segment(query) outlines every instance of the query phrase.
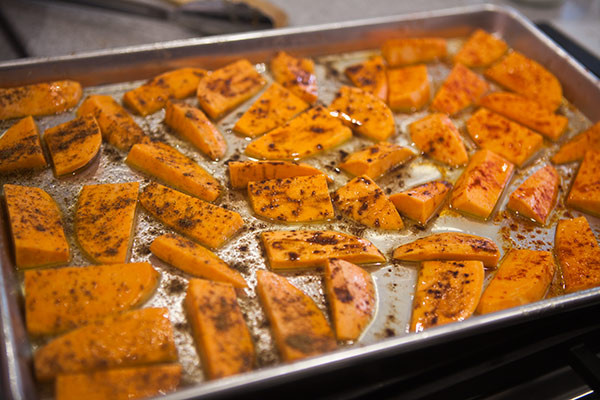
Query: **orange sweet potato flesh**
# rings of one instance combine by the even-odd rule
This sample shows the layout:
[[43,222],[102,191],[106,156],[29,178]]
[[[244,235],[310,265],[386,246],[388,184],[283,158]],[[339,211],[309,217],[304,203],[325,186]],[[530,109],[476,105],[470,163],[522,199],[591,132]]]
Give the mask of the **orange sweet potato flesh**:
[[416,154],[409,148],[386,142],[380,142],[376,144],[354,153],[347,157],[345,161],[339,165],[339,167],[356,176],[365,175],[373,179],[376,179],[387,172],[391,169],[406,162]]
[[329,109],[337,113],[345,124],[360,134],[377,141],[385,140],[394,134],[395,128],[395,123],[393,114],[385,102],[370,93],[359,88],[355,88],[346,86],[342,86],[331,104],[330,103]]
[[551,111],[556,110],[562,102],[562,89],[560,83],[557,78],[540,64],[526,57],[520,53],[513,51],[500,61],[489,68],[485,72],[485,76],[495,81],[501,85],[511,90],[535,101],[546,107]]
[[390,67],[394,67],[412,64],[432,61],[446,56],[447,52],[447,43],[445,39],[439,38],[407,38],[405,39],[391,39],[386,41],[382,46],[382,53],[387,63]]
[[476,144],[481,148],[490,150],[518,166],[522,166],[527,161],[542,147],[543,141],[543,137],[527,128],[484,108],[481,108],[469,118],[466,124],[468,132]]
[[482,96],[488,91],[489,85],[481,78],[462,64],[456,64],[444,82],[432,101],[431,108],[435,111],[453,115],[473,104],[477,103]]
[[508,48],[507,44],[503,41],[488,33],[481,29],[477,29],[468,39],[459,51],[454,58],[454,62],[463,64],[468,67],[486,67],[496,61],[505,54]]
[[191,96],[195,93],[201,78],[206,77],[207,71],[197,68],[182,68],[160,74],[141,86],[125,93],[123,97],[123,103],[138,114],[144,116],[151,114],[163,108],[171,98],[180,99]]
[[479,261],[427,261],[422,263],[414,298],[410,330],[415,332],[419,332],[432,327],[463,320],[469,317],[474,313],[481,295],[484,277],[483,264]]
[[82,116],[67,122],[46,130],[43,136],[49,151],[53,163],[54,171],[57,176],[61,176],[75,171],[89,164],[94,157],[99,153],[102,141],[101,130],[93,116]]
[[289,161],[233,161],[228,164],[230,177],[230,183],[233,188],[246,188],[249,182],[276,179],[290,178],[300,176],[320,175],[324,173],[318,169],[307,164]]
[[469,159],[465,146],[458,130],[452,121],[447,115],[440,113],[435,113],[427,116],[410,124],[409,128],[412,140],[419,150],[423,151],[427,155],[437,161],[453,166],[458,166],[466,164]]
[[312,299],[290,283],[283,277],[269,271],[259,270],[257,274],[257,293],[272,328],[276,345],[283,360],[289,362],[335,350],[337,346],[332,330],[324,316]]
[[507,207],[517,212],[527,218],[530,218],[544,225],[556,202],[560,180],[558,173],[554,167],[547,165],[537,171],[526,180],[510,195]]
[[211,251],[197,244],[192,241],[175,234],[170,233],[158,237],[153,241],[150,247],[152,254],[167,263],[193,276],[210,280],[227,283],[238,288],[245,288],[247,285],[244,279],[240,273],[230,268],[227,264]]
[[228,284],[198,279],[192,279],[189,283],[185,300],[185,308],[191,324],[194,338],[202,360],[202,366],[209,379],[216,379],[249,371],[253,368],[255,362],[254,347],[250,333],[238,304],[235,289]]
[[557,225],[555,237],[555,252],[562,270],[566,293],[570,293],[595,287],[600,286],[600,247],[585,217],[573,218],[575,219],[560,220]]
[[147,142],[134,145],[130,151],[126,160],[127,164],[133,167],[156,177],[166,183],[202,199],[209,201],[213,201],[219,196],[221,191],[219,182],[198,164],[178,151],[174,148],[166,144],[158,142]]
[[47,165],[41,145],[38,129],[32,117],[28,116],[20,120],[9,128],[0,138],[0,174],[21,170],[45,168]]
[[60,210],[52,197],[40,188],[6,184],[3,187],[15,256],[15,263],[18,268],[32,268],[47,265],[65,263],[70,260],[69,244],[64,233]]
[[168,317],[168,310],[164,308],[145,308],[110,317],[86,326],[79,328],[54,339],[42,347],[35,353],[33,358],[35,374],[39,381],[48,381],[59,375],[93,371],[107,368],[130,367],[147,364],[165,362],[171,362],[177,360],[177,352],[174,342],[173,329]]
[[308,108],[309,104],[278,83],[274,82],[249,108],[236,123],[233,129],[237,132],[249,137],[255,137],[267,132],[277,127],[282,125],[296,115]]
[[158,284],[159,274],[147,261],[138,263],[78,267],[66,267],[54,269],[27,270],[25,274],[25,305],[27,329],[31,335],[54,335],[95,321],[106,316],[126,311],[143,303],[149,298]]
[[297,222],[322,221],[333,218],[334,212],[325,175],[303,176],[254,182],[248,183],[248,194],[251,206],[257,215],[276,221]]
[[77,116],[90,115],[94,116],[101,130],[104,140],[121,150],[129,150],[132,145],[146,140],[146,135],[124,108],[119,105],[111,96],[105,95],[89,95],[83,102],[77,110]]
[[373,281],[369,273],[356,265],[340,259],[329,259],[325,266],[325,293],[331,308],[331,313],[337,340],[357,340],[371,320],[374,314],[376,305],[376,296]]
[[485,314],[534,302],[541,300],[545,295],[554,275],[556,267],[554,262],[554,258],[551,252],[522,249],[512,249],[505,257],[496,274],[483,293],[476,311],[480,314]]
[[469,163],[456,183],[453,191],[451,195],[450,203],[453,208],[480,218],[486,219],[491,215],[494,208],[511,177],[514,169],[514,165],[500,156],[488,150],[481,150],[473,155]]
[[409,190],[389,196],[390,200],[400,213],[425,225],[443,203],[446,197],[452,189],[452,185],[446,181],[432,181],[415,187]]
[[240,229],[244,223],[240,215],[236,213],[169,188],[156,183],[150,183],[141,193],[139,199],[141,205],[154,217],[166,225],[200,243],[212,248],[218,248]]
[[431,235],[400,246],[394,250],[393,258],[398,260],[407,261],[451,260],[474,260],[481,261],[487,267],[495,267],[499,261],[500,255],[498,246],[491,240],[487,238],[474,235],[457,232],[449,232]]
[[230,110],[236,107],[256,94],[264,86],[266,82],[249,61],[245,59],[241,59],[214,71],[200,80],[197,89],[197,93],[198,101],[202,109],[213,119],[218,118]]
[[82,90],[81,85],[77,82],[68,80],[34,84],[25,86],[10,88],[0,88],[0,120],[30,116],[37,116],[55,114],[65,111],[75,106],[81,98],[82,94]]
[[388,91],[388,104],[391,109],[395,111],[410,112],[423,108],[430,100],[430,84],[426,65],[416,65],[408,67],[391,69],[387,69]]
[[365,239],[334,231],[292,230],[294,231],[268,231],[261,234],[262,241],[266,251],[271,269],[302,268],[324,266],[328,258],[338,258],[355,263],[372,263],[385,262],[385,258],[381,253],[372,243]]
[[562,164],[582,160],[587,150],[593,150],[600,151],[600,122],[598,122],[583,132],[579,134],[561,146],[557,153],[551,158],[551,161],[556,164]]
[[56,376],[55,393],[56,400],[122,400],[139,399],[157,396],[176,390],[181,379],[182,367],[178,364],[166,364],[162,365],[115,369],[76,374],[68,374]]
[[383,59],[381,56],[374,56],[363,62],[350,66],[345,69],[345,74],[352,82],[356,86],[370,93],[384,101],[387,101],[388,89],[386,68],[385,67]]
[[582,162],[572,186],[566,201],[567,206],[576,208],[593,215],[600,216],[600,151],[595,151],[591,150],[586,153],[583,162]]
[[248,156],[263,159],[270,159],[291,160],[303,158],[328,150],[344,142],[352,137],[352,131],[337,118],[330,114],[330,110],[320,105],[301,114],[284,125],[271,131],[260,138],[256,139],[247,146],[245,152]]
[[270,68],[275,80],[294,94],[309,104],[315,103],[318,97],[318,92],[313,60],[303,58],[296,58],[280,50],[271,61]]
[[332,197],[336,209],[347,217],[370,227],[391,230],[398,230],[404,227],[402,220],[395,207],[383,191],[372,179],[365,175],[354,178],[344,186],[338,189]]
[[220,132],[210,121],[202,111],[194,107],[181,103],[168,102],[165,115],[165,123],[183,137],[199,149],[211,159],[216,160],[220,159],[224,156],[227,149],[227,143]]

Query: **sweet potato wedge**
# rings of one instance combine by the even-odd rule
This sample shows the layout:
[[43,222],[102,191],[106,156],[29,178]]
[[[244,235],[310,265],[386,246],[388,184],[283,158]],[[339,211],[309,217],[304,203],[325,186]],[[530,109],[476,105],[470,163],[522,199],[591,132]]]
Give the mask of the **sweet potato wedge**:
[[517,212],[527,218],[531,218],[541,224],[545,224],[550,213],[555,206],[559,188],[560,178],[555,168],[550,165],[539,169],[520,185],[510,196],[507,207]]
[[325,293],[331,308],[332,319],[337,339],[342,340],[357,340],[374,315],[376,304],[375,288],[370,273],[355,265],[340,259],[329,259],[325,265]]
[[152,243],[150,247],[152,254],[167,263],[193,276],[210,280],[227,283],[237,288],[244,288],[248,286],[240,273],[232,269],[222,260],[215,254],[209,250],[193,242],[178,235],[170,233],[157,237]]
[[328,258],[338,258],[355,263],[371,263],[384,262],[385,258],[377,248],[368,240],[334,231],[293,231],[264,231],[261,236],[271,268],[276,269],[313,267],[324,266]]
[[575,219],[560,220],[557,225],[555,237],[555,252],[562,270],[566,293],[570,293],[595,287],[600,286],[600,247],[585,217],[573,218]]
[[250,143],[246,148],[245,152],[248,156],[263,159],[278,159],[289,160],[303,158],[328,150],[344,142],[352,137],[352,131],[337,118],[330,114],[330,110],[320,105],[301,114],[284,125],[273,130]]
[[344,162],[339,165],[339,167],[356,176],[365,175],[372,179],[376,179],[387,172],[391,169],[406,162],[416,154],[409,148],[386,142],[379,142],[379,143],[354,153],[347,157]]
[[0,173],[6,173],[21,170],[36,169],[45,168],[47,165],[41,145],[38,129],[32,117],[30,116],[20,120],[9,128],[0,138]]
[[435,113],[427,116],[410,124],[409,128],[412,140],[419,150],[435,160],[453,166],[458,166],[466,164],[469,159],[465,146],[458,130],[452,121],[447,115],[440,113]]
[[444,82],[432,101],[431,108],[435,111],[453,115],[475,103],[488,91],[489,85],[481,78],[462,64],[456,64]]
[[312,299],[290,283],[283,277],[269,271],[259,270],[257,274],[257,293],[270,323],[278,350],[283,360],[289,362],[335,350],[337,346],[332,330],[324,316]]
[[147,262],[120,264],[79,267],[66,267],[54,269],[27,270],[24,277],[26,322],[28,332],[33,335],[54,335],[95,321],[106,316],[126,311],[143,303],[150,297],[157,285],[160,274]]
[[15,257],[15,263],[18,268],[29,268],[47,265],[65,263],[70,260],[70,254],[69,245],[64,233],[60,210],[54,200],[41,188],[5,184],[3,187]]
[[391,67],[396,67],[411,64],[427,62],[442,58],[447,55],[447,43],[445,39],[441,38],[406,38],[402,39],[388,39],[382,46],[382,53],[387,63]]
[[347,217],[370,227],[391,230],[397,230],[402,229],[404,225],[401,218],[393,204],[385,194],[381,188],[370,178],[365,175],[354,178],[342,187],[338,189],[332,197],[336,209]]
[[360,63],[350,66],[345,69],[345,74],[352,82],[356,86],[386,102],[388,93],[387,74],[383,59],[381,56],[374,56]]
[[480,298],[483,286],[484,274],[483,264],[479,261],[427,261],[422,263],[417,283],[414,299],[410,330],[414,332],[419,332],[432,327],[463,320],[470,317],[474,313]]
[[587,152],[581,164],[568,196],[566,202],[567,206],[576,208],[593,215],[600,216],[600,151],[592,151]]
[[254,347],[250,333],[238,304],[235,289],[229,284],[198,279],[191,279],[186,292],[185,308],[191,324],[194,337],[202,362],[202,366],[209,379],[216,379],[252,370],[255,362]]
[[451,190],[453,185],[446,181],[431,181],[415,187],[406,191],[389,196],[390,200],[401,214],[419,222],[420,224],[425,225],[428,221],[440,207]]
[[480,314],[485,314],[538,301],[542,299],[546,293],[554,275],[556,267],[554,262],[554,258],[551,252],[522,249],[512,249],[503,260],[496,274],[483,293],[476,310]]
[[307,164],[289,161],[233,161],[228,164],[230,177],[230,183],[233,188],[246,188],[249,182],[276,179],[289,178],[299,176],[305,176],[320,175],[324,173],[318,169]]
[[391,69],[387,69],[388,91],[388,105],[393,111],[410,112],[423,108],[430,101],[430,84],[426,65],[416,65],[408,67]]
[[35,373],[38,380],[43,381],[48,381],[59,375],[93,371],[102,369],[120,367],[130,367],[153,363],[170,362],[177,360],[177,351],[174,343],[173,330],[166,308],[145,308],[110,317],[86,326],[74,330],[51,341],[39,349],[33,356]]
[[220,194],[220,183],[199,165],[172,147],[166,144],[158,142],[149,142],[134,145],[127,156],[126,163],[130,166],[156,177],[162,181],[195,196],[208,201],[214,201]]
[[161,395],[176,390],[181,379],[182,367],[178,364],[157,365],[128,368],[121,368],[102,371],[95,371],[86,373],[58,375],[56,379],[55,390],[56,400],[122,400],[139,399]]
[[318,92],[316,78],[314,70],[314,62],[310,59],[294,57],[280,50],[271,61],[270,66],[275,81],[279,83],[301,99],[310,104],[315,103],[318,97]]
[[551,159],[552,162],[556,164],[562,164],[580,160],[584,158],[586,151],[591,150],[600,151],[600,121],[588,128],[588,129],[574,137],[564,144],[561,147],[554,155]]
[[194,107],[181,103],[168,102],[165,115],[165,123],[183,137],[208,156],[211,160],[217,160],[223,157],[227,149],[227,144],[222,134],[210,121],[202,111]]
[[451,195],[450,203],[453,208],[481,218],[486,219],[490,216],[494,208],[511,177],[514,169],[514,165],[500,156],[488,150],[481,150],[473,155],[469,163],[456,183],[453,191]]
[[463,64],[468,67],[484,67],[488,66],[503,56],[506,52],[508,48],[507,44],[502,40],[487,32],[481,29],[478,29],[474,31],[454,57],[454,62]]
[[248,182],[248,194],[251,206],[256,214],[265,218],[278,221],[295,222],[324,221],[333,218],[334,212],[328,190],[326,175],[303,176],[254,182]]
[[93,116],[83,116],[46,130],[43,136],[49,151],[52,161],[55,174],[59,176],[74,172],[90,163],[100,151],[102,140],[101,130]]
[[151,182],[142,192],[139,199],[141,205],[152,215],[164,224],[189,237],[211,248],[219,247],[241,228],[244,223],[240,215],[236,213],[161,185]]
[[393,258],[398,260],[407,261],[451,260],[474,260],[481,261],[487,267],[495,267],[499,261],[500,255],[498,246],[491,240],[487,238],[458,232],[448,232],[431,235],[400,246],[394,250]]
[[0,88],[0,120],[30,116],[37,116],[61,113],[75,106],[81,98],[82,94],[82,90],[81,85],[77,82],[68,80],[42,83],[18,87],[10,88]]

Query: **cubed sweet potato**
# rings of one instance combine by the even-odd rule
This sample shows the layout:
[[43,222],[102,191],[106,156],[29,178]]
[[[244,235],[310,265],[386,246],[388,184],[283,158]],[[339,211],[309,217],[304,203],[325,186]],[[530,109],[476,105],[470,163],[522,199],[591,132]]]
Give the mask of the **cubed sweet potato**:
[[353,84],[386,102],[388,93],[387,74],[383,59],[381,56],[374,56],[360,63],[352,65],[346,68],[345,71],[346,76],[351,80]]
[[283,51],[279,51],[271,61],[270,65],[271,71],[275,80],[294,94],[309,104],[315,103],[318,97],[318,92],[313,60],[305,58],[297,58],[290,55]]
[[30,116],[20,120],[9,128],[0,138],[0,173],[6,173],[20,170],[24,170],[45,168],[47,165],[41,145],[38,129],[32,117]]
[[356,176],[365,175],[372,179],[376,179],[387,172],[391,169],[406,162],[416,154],[409,148],[386,142],[381,142],[354,153],[347,157],[338,167]]
[[69,80],[64,80],[30,85],[11,88],[0,88],[0,120],[30,116],[37,116],[61,113],[75,106],[81,98],[82,94],[82,90],[81,85],[77,82]]
[[581,164],[568,196],[566,202],[568,206],[576,208],[593,215],[600,216],[600,151],[595,151],[591,150],[586,153],[583,161]]
[[412,140],[419,150],[435,160],[453,166],[460,166],[466,164],[469,159],[465,146],[458,130],[452,121],[447,115],[440,113],[435,113],[427,116],[410,124],[409,128]]
[[585,153],[590,150],[600,151],[600,121],[560,146],[561,147],[551,159],[552,162],[556,164],[562,164],[580,160],[584,158]]
[[505,54],[508,48],[507,44],[502,40],[487,32],[481,29],[476,29],[467,40],[458,52],[454,57],[454,62],[463,64],[468,67],[485,67],[496,61]]
[[527,218],[530,218],[544,225],[550,213],[555,206],[559,188],[560,178],[555,168],[549,165],[539,169],[520,185],[510,196],[507,206]]
[[307,164],[289,161],[270,161],[233,161],[228,164],[230,177],[230,183],[233,188],[246,188],[249,182],[277,179],[289,178],[299,176],[305,176],[320,175],[324,173],[318,169]]
[[394,67],[418,63],[428,62],[445,57],[447,53],[447,43],[445,39],[441,38],[404,38],[402,39],[388,39],[382,46],[382,53],[388,65]]
[[446,181],[431,181],[423,184],[403,192],[391,195],[389,198],[400,213],[410,218],[419,222],[420,224],[425,225],[443,203],[446,197],[450,192],[452,185]]
[[390,108],[395,111],[410,112],[423,108],[430,101],[430,84],[426,65],[416,65],[410,67],[387,69],[388,91],[388,103]]
[[462,64],[456,64],[444,82],[432,101],[431,108],[435,111],[453,115],[475,103],[488,91],[489,85],[480,77]]

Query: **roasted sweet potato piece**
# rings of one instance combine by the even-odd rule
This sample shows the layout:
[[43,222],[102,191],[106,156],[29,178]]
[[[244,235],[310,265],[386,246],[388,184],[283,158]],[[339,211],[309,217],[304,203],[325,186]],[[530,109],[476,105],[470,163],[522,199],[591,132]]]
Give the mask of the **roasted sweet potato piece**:
[[264,86],[266,82],[249,61],[245,59],[241,59],[214,71],[200,80],[197,89],[198,102],[202,108],[211,118],[215,119],[244,102],[256,94]]
[[382,54],[389,66],[394,67],[412,64],[432,61],[446,56],[447,52],[447,43],[445,39],[439,38],[405,38],[403,39],[388,39],[382,46]]
[[321,221],[333,218],[334,214],[333,208],[329,194],[326,176],[322,175],[303,176],[254,182],[248,183],[248,194],[252,208],[257,215],[277,221],[296,222]]
[[219,247],[241,228],[244,223],[240,215],[236,213],[161,185],[151,182],[142,192],[139,199],[141,205],[152,215],[164,224],[197,241],[212,248]]
[[123,103],[128,107],[140,115],[145,116],[153,113],[163,108],[171,98],[180,99],[191,96],[195,93],[201,78],[206,77],[207,71],[197,68],[181,68],[160,74],[141,86],[125,93],[123,97]]
[[481,296],[477,310],[478,314],[485,314],[538,301],[542,299],[546,293],[554,275],[556,269],[552,252],[523,249],[512,249],[503,260],[498,271]]
[[413,151],[409,148],[386,142],[380,142],[376,144],[354,153],[347,157],[345,161],[339,165],[339,167],[356,176],[365,175],[373,179],[375,179],[386,173],[388,170],[404,163],[415,155]]
[[495,267],[500,257],[499,248],[493,241],[487,238],[458,232],[446,232],[432,235],[422,238],[410,243],[402,245],[395,249],[393,255],[394,259],[405,261],[451,260],[477,260],[482,262],[486,267]]
[[579,169],[568,196],[566,202],[568,206],[576,208],[593,215],[600,216],[600,151],[592,151],[587,152]]
[[331,308],[332,319],[337,339],[342,340],[357,340],[374,315],[376,304],[375,289],[372,278],[368,272],[353,264],[339,259],[329,259],[325,265],[325,292]]
[[432,181],[415,187],[406,191],[392,195],[389,198],[400,213],[424,225],[429,220],[442,204],[452,188],[452,185],[446,181]]
[[562,102],[562,89],[560,83],[557,78],[540,64],[513,50],[499,62],[488,68],[485,72],[485,76],[495,81],[501,85],[530,99],[534,100],[543,105],[552,111],[556,110]]
[[256,137],[277,127],[282,125],[296,115],[305,110],[309,107],[308,103],[295,95],[290,91],[279,84],[274,82],[253,104],[242,116],[237,122],[233,129],[238,132],[250,137]]
[[500,156],[488,150],[481,150],[473,155],[469,163],[456,183],[452,193],[450,203],[453,208],[481,218],[487,219],[491,214],[505,187],[508,183],[512,175],[514,165]]
[[430,84],[426,65],[416,65],[408,67],[392,69],[387,69],[388,89],[388,103],[390,108],[395,111],[410,112],[423,108],[430,101]]
[[401,218],[393,204],[385,194],[372,179],[365,175],[354,178],[344,186],[338,189],[332,197],[334,203],[336,207],[341,213],[354,220],[370,227],[393,230],[402,229],[404,225]]
[[146,364],[164,362],[171,362],[177,360],[177,351],[174,343],[173,330],[166,308],[145,308],[106,318],[86,326],[76,329],[53,340],[39,349],[34,355],[34,368],[37,379],[41,381],[48,381],[59,375],[93,371],[101,369],[120,367],[131,367]]
[[387,101],[388,88],[387,79],[387,75],[383,59],[381,56],[374,56],[360,63],[350,66],[345,69],[345,74],[352,82],[356,86],[370,93],[384,101]]
[[233,161],[228,164],[231,184],[232,188],[246,188],[249,182],[256,181],[260,181],[274,179],[280,179],[298,176],[307,176],[324,174],[323,172],[307,164],[289,161]]
[[371,263],[384,262],[385,258],[377,248],[368,240],[334,231],[302,231],[295,230],[291,231],[264,231],[261,236],[271,268],[276,269],[311,267],[324,266],[328,258],[338,258],[355,263]]
[[410,331],[419,332],[432,327],[463,320],[470,317],[474,313],[480,298],[483,286],[484,274],[483,264],[479,261],[427,261],[422,263],[418,279],[414,299]]
[[395,123],[393,114],[385,102],[376,97],[370,93],[358,88],[342,86],[336,97],[329,107],[334,113],[335,111],[345,124],[360,134],[376,141],[385,140],[391,136],[395,130]]
[[215,254],[209,250],[193,242],[178,235],[170,233],[157,237],[151,244],[150,249],[153,255],[179,269],[194,276],[210,280],[228,283],[237,288],[243,288],[247,286],[246,282],[240,273],[232,269],[222,260]]
[[352,132],[337,118],[331,115],[328,109],[320,105],[301,114],[284,125],[273,130],[250,143],[246,148],[245,153],[252,157],[264,159],[280,159],[289,160],[307,157],[332,148],[344,142],[352,137]]
[[551,158],[551,161],[556,164],[562,164],[580,160],[584,157],[586,151],[591,150],[600,151],[600,121],[595,124],[583,132],[579,134],[561,146],[557,153]]
[[337,346],[332,330],[324,316],[312,299],[290,283],[283,277],[269,271],[259,270],[257,274],[257,293],[272,328],[277,347],[283,360],[289,362],[335,350]]
[[128,368],[123,368],[76,374],[57,375],[55,389],[56,400],[122,400],[139,399],[156,396],[174,391],[178,386],[181,378],[182,368],[179,364],[168,364],[164,365],[158,365]]
[[410,124],[409,128],[412,140],[419,149],[435,160],[453,166],[458,166],[466,164],[469,159],[465,146],[458,130],[452,121],[447,115],[440,113],[434,113]]
[[75,106],[81,98],[82,94],[82,90],[81,86],[78,82],[67,80],[44,83],[41,83],[18,87],[10,88],[0,88],[0,120],[30,116],[37,116],[61,113]]
[[235,289],[229,284],[198,279],[191,279],[186,292],[185,305],[186,311],[191,323],[195,341],[202,360],[202,366],[209,379],[216,379],[252,370],[254,364],[254,345],[243,315],[238,305]]
[[64,233],[60,210],[54,200],[41,188],[5,184],[3,187],[15,256],[16,266],[20,268],[29,268],[69,262],[70,257],[69,246]]
[[560,181],[558,173],[554,167],[548,165],[538,170],[520,185],[510,196],[507,206],[527,218],[530,218],[544,225],[550,213],[555,205]]
[[543,137],[540,135],[520,125],[484,108],[481,108],[468,119],[466,124],[468,132],[476,144],[481,148],[490,150],[520,167],[535,154],[541,147],[543,143]]
[[120,264],[79,267],[66,267],[54,269],[38,269],[25,272],[25,305],[27,329],[31,335],[46,335],[60,333],[97,320],[106,316],[128,310],[145,302],[153,292],[159,280],[159,273],[147,262]]
[[503,92],[496,92],[483,97],[479,102],[480,105],[517,122],[540,133],[551,140],[558,140],[565,131],[568,124],[568,119],[564,116],[553,113],[546,108],[535,101],[518,94]]
[[555,237],[555,251],[562,270],[566,293],[570,293],[595,287],[600,286],[600,247],[585,217],[573,218],[575,219],[560,220],[557,225]]
[[111,96],[105,95],[89,95],[83,102],[77,111],[77,116],[92,115],[96,120],[101,130],[104,140],[121,150],[129,150],[132,145],[139,143],[145,140],[146,136],[144,132],[124,108],[119,105]]
[[468,67],[485,67],[493,63],[505,54],[508,48],[507,44],[502,40],[487,32],[481,29],[476,29],[464,44],[454,58],[454,62],[463,64]]
[[435,111],[453,115],[475,103],[488,91],[489,85],[481,78],[462,64],[456,64],[444,82],[432,101],[431,108]]
[[46,130],[43,136],[49,151],[53,164],[55,174],[59,176],[71,173],[87,165],[99,153],[102,141],[101,131],[94,117],[92,116],[82,116],[67,122]]
[[22,119],[10,127],[0,138],[0,173],[5,173],[20,170],[45,168],[47,165],[43,152],[40,141],[38,129],[32,117],[30,116]]
[[271,71],[275,80],[294,94],[303,100],[310,104],[314,104],[318,97],[318,92],[316,78],[314,70],[314,61],[304,58],[296,58],[280,50],[271,61],[270,65]]
[[165,123],[183,137],[190,142],[213,160],[217,160],[223,157],[227,149],[227,144],[223,136],[215,126],[210,121],[202,111],[194,107],[183,104],[168,102],[165,115]]
[[126,160],[127,164],[133,167],[158,178],[166,183],[200,198],[209,201],[215,200],[220,194],[220,186],[218,181],[199,165],[172,147],[166,144],[158,142],[149,142],[134,145],[130,151]]

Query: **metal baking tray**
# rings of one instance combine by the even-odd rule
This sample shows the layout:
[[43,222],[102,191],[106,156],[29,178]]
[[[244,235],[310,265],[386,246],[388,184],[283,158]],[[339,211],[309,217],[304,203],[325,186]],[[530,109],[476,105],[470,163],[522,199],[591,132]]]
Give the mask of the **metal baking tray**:
[[[123,92],[140,84],[141,80],[175,67],[196,66],[213,69],[241,57],[249,58],[269,80],[265,65],[277,49],[316,59],[321,101],[328,104],[340,84],[346,83],[342,71],[345,66],[372,53],[386,39],[394,37],[437,36],[452,38],[449,45],[456,49],[473,28],[481,28],[499,35],[513,48],[542,63],[561,80],[567,103],[559,110],[571,120],[565,140],[600,118],[600,82],[514,10],[490,5],[475,6],[341,23],[179,41],[53,58],[19,60],[0,64],[0,86],[12,86],[57,79],[76,79],[86,86],[84,94],[105,93],[120,98]],[[253,372],[205,383],[181,305],[187,276],[151,257],[146,249],[150,241],[166,229],[140,209],[131,261],[150,260],[163,276],[156,294],[146,306],[167,306],[176,329],[176,342],[185,373],[183,388],[164,398],[183,399],[241,393],[250,387],[263,387],[387,357],[392,357],[456,339],[600,303],[600,288],[562,296],[559,277],[555,279],[547,300],[435,328],[416,334],[409,334],[407,329],[417,271],[415,264],[393,263],[369,267],[377,285],[378,309],[373,322],[357,342],[344,344],[336,352],[290,364],[279,363],[269,330],[254,294],[255,270],[266,266],[256,234],[264,229],[292,229],[306,226],[268,223],[251,215],[243,191],[229,191],[216,202],[241,213],[246,221],[246,229],[216,253],[242,272],[251,287],[238,296],[257,347],[258,368]],[[50,388],[35,384],[31,369],[31,353],[42,341],[30,342],[25,330],[22,309],[21,273],[14,269],[7,231],[3,229],[0,244],[0,312],[3,340],[0,355],[5,398],[33,399],[50,397]],[[491,237],[505,250],[513,244],[547,250],[553,247],[554,223],[548,229],[529,224],[504,211],[505,195],[495,213],[500,217],[485,223],[445,211],[424,229],[407,223],[407,229],[394,233],[365,229],[346,220],[306,225],[310,229],[334,229],[360,235],[372,241],[388,256],[398,245],[435,232],[459,230]],[[74,255],[71,265],[89,264],[78,249],[68,228],[79,189],[83,184],[139,180],[148,182],[148,177],[123,166],[124,154],[104,144],[101,156],[86,169],[72,177],[56,179],[49,170],[0,178],[0,183],[16,182],[43,187],[54,197],[63,211]],[[239,158],[247,140],[230,132],[231,127],[252,101],[248,102],[218,122],[229,143],[228,154],[220,162],[210,162],[162,125],[163,111],[136,121],[153,137],[160,137],[192,157],[223,183],[227,182],[226,160]],[[461,170],[444,168],[419,157],[407,166],[394,171],[377,181],[383,188],[395,192],[441,176],[453,181]],[[355,138],[340,148],[305,161],[325,170],[334,180],[332,190],[342,185],[349,179],[334,168],[343,155],[369,143],[365,139]],[[319,270],[282,273],[313,297],[322,310],[326,310]],[[535,160],[517,173],[505,193],[510,193],[558,146],[554,144],[546,147]],[[396,114],[398,134],[391,140],[409,146],[406,126],[427,112],[411,114]],[[441,61],[429,66],[434,94],[451,68]],[[40,131],[73,118],[73,112],[36,119]],[[562,178],[561,198],[565,195],[576,168],[575,164],[559,167]],[[463,132],[468,112],[453,119]],[[600,231],[600,219],[587,216],[595,233]],[[554,222],[567,212],[560,203],[552,217]],[[11,123],[1,122],[0,129],[5,130]]]

